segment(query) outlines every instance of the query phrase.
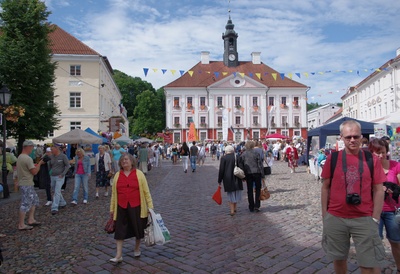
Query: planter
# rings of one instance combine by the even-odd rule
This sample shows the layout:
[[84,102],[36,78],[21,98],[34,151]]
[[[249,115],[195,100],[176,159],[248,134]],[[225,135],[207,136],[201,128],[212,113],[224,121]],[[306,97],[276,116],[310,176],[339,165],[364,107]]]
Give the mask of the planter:
[[178,124],[174,124],[175,129],[176,128],[178,128],[182,125]]

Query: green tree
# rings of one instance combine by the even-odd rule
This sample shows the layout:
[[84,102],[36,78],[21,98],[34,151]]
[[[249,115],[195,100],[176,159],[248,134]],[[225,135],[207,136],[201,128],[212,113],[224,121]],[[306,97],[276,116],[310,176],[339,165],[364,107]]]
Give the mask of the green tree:
[[162,120],[164,116],[160,109],[161,102],[159,97],[155,94],[157,93],[147,90],[137,96],[137,105],[134,111],[133,127],[133,133],[137,135],[148,132],[149,134],[156,133],[163,129],[163,126],[166,122]]
[[54,94],[53,83],[55,79],[55,73],[56,63],[51,61],[51,50],[49,46],[49,34],[52,30],[47,21],[47,19],[50,13],[44,3],[39,0],[3,0],[1,3],[2,11],[0,15],[2,33],[0,37],[0,82],[7,85],[12,93],[11,104],[25,108],[25,116],[20,118],[17,123],[8,123],[9,134],[17,139],[19,149],[22,149],[22,143],[27,139],[36,139],[43,140],[48,134],[48,132],[58,128],[59,121],[56,117],[59,113],[57,106],[53,104]]
[[113,78],[120,91],[122,95],[122,103],[127,111],[127,116],[129,117],[133,116],[134,110],[137,105],[137,96],[143,92],[143,91],[148,90],[155,92],[155,90],[151,84],[143,80],[139,77],[133,77],[126,74],[118,70],[114,70]]

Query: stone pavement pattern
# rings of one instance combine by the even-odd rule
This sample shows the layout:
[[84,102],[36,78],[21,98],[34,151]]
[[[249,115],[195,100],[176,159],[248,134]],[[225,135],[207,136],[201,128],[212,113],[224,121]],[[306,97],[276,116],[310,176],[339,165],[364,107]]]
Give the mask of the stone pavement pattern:
[[[164,160],[161,167],[152,169],[147,176],[156,212],[161,214],[173,240],[163,246],[141,247],[142,255],[139,259],[133,257],[134,240],[125,240],[123,254],[124,261],[116,266],[107,261],[115,255],[115,239],[102,230],[108,218],[110,197],[100,196],[99,200],[94,200],[94,175],[90,181],[90,196],[88,205],[79,204],[75,206],[68,204],[67,208],[60,211],[58,215],[52,216],[48,207],[40,206],[37,210],[36,219],[44,224],[29,231],[17,231],[17,225],[19,201],[18,194],[12,193],[12,199],[0,200],[0,233],[5,233],[8,237],[0,239],[5,261],[0,273],[333,273],[332,263],[326,259],[320,243],[322,231],[320,212],[320,183],[316,181],[312,175],[306,173],[305,167],[299,167],[296,173],[290,174],[286,163],[276,162],[272,168],[272,175],[267,177],[267,184],[271,193],[271,199],[262,202],[261,213],[250,213],[247,208],[246,192],[235,216],[231,217],[225,193],[223,193],[223,203],[220,207],[210,198],[217,187],[217,175],[219,162],[207,158],[206,165],[198,168],[195,173],[184,173],[181,164],[172,165],[171,161]],[[385,241],[388,264],[382,273],[395,273],[394,263],[386,239]],[[349,267],[349,273],[359,273],[352,249]],[[73,182],[71,179],[64,194],[67,203],[71,201]],[[45,202],[45,190],[37,190],[43,206]]]

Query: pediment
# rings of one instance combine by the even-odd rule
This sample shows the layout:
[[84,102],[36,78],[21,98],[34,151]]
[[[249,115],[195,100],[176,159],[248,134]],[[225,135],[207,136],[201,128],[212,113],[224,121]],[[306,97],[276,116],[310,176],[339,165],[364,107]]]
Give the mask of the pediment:
[[218,88],[225,89],[232,89],[239,88],[237,89],[250,88],[264,88],[268,87],[264,85],[255,80],[248,76],[239,74],[240,73],[236,73],[222,79],[209,86],[209,88],[218,89]]

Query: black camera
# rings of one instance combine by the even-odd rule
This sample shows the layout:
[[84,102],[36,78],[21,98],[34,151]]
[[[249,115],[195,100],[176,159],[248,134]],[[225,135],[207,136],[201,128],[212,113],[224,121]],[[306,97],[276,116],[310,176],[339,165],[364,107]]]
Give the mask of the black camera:
[[357,205],[361,204],[361,198],[358,193],[353,193],[351,194],[347,194],[346,197],[346,201],[348,204]]

